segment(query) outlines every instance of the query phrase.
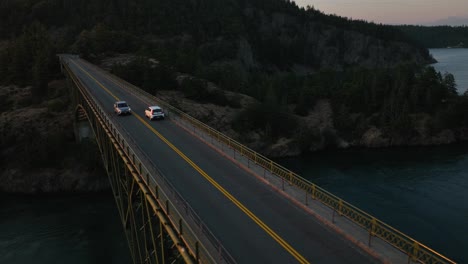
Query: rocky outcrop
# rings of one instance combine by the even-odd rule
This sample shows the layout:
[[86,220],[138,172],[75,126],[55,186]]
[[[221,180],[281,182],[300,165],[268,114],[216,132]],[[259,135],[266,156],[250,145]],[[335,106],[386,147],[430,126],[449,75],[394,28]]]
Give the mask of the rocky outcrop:
[[54,81],[49,84],[49,97],[40,103],[33,103],[31,96],[31,89],[27,87],[23,88],[13,86],[5,87],[0,87],[0,103],[8,106],[0,115],[0,164],[2,168],[0,172],[0,192],[21,193],[87,192],[93,192],[108,189],[109,185],[106,174],[102,167],[98,150],[95,144],[82,145],[75,143],[75,138],[73,133],[72,114],[73,109],[69,107],[67,92],[64,81]]
[[302,151],[301,150],[297,144],[294,144],[294,139],[288,138],[281,138],[271,145],[267,146],[267,148],[261,152],[270,157],[281,157],[298,156],[300,155]]
[[100,65],[102,68],[110,71],[114,65],[125,65],[137,59],[137,56],[133,54],[116,54],[115,56],[102,59]]
[[[254,23],[253,29],[257,32],[256,37],[267,40],[272,37],[275,41],[274,45],[280,45],[293,49],[292,54],[300,50],[301,57],[293,64],[293,68],[299,65],[310,70],[310,72],[320,69],[342,70],[346,67],[353,66],[359,66],[367,68],[376,68],[393,67],[403,62],[412,62],[420,65],[436,62],[424,49],[412,46],[408,43],[399,41],[389,41],[355,31],[349,30],[325,23],[319,20],[302,20],[298,17],[289,14],[276,12],[270,13],[254,8],[248,8],[243,11],[246,19]],[[240,49],[244,49],[245,45],[240,45]]]
[[465,140],[466,135],[461,135],[457,138],[455,131],[446,129],[432,136],[428,137],[428,136],[419,134],[415,136],[411,137],[407,139],[395,138],[390,138],[382,132],[382,130],[375,127],[370,127],[363,136],[361,140],[354,143],[353,146],[360,146],[372,148],[378,148],[396,146],[428,146],[441,145],[452,144],[456,142],[461,140]]
[[365,132],[360,141],[357,145],[359,145],[372,148],[379,147],[385,147],[389,146],[390,142],[390,139],[386,138],[385,137],[381,130],[375,127],[371,127]]
[[227,106],[221,106],[210,103],[201,103],[185,98],[183,92],[179,91],[162,90],[158,92],[158,97],[201,121],[210,126],[232,137],[237,138],[240,136],[232,128],[232,124],[236,117],[243,109],[256,102],[256,100],[246,95],[241,95],[226,91],[226,97],[236,96],[236,100],[240,100],[241,108],[235,108]]

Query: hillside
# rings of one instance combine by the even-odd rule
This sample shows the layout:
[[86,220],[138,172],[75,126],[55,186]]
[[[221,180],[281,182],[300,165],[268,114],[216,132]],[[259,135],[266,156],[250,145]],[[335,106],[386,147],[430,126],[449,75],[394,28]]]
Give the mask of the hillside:
[[[21,34],[24,28],[36,21],[48,28],[59,49],[67,49],[70,44],[75,43],[76,50],[84,54],[99,53],[105,51],[115,52],[146,51],[171,44],[171,40],[177,42],[172,51],[180,54],[179,63],[184,63],[188,69],[193,68],[199,63],[208,64],[215,61],[240,58],[249,69],[255,66],[289,70],[296,64],[313,69],[324,68],[336,69],[352,65],[358,65],[371,67],[393,66],[403,61],[413,61],[419,63],[429,63],[431,58],[425,49],[414,46],[410,39],[400,32],[389,26],[384,26],[327,15],[313,9],[305,10],[288,1],[280,0],[199,0],[195,1],[173,0],[103,0],[99,1],[87,0],[41,0],[9,0],[0,2],[0,38],[7,39]],[[248,52],[243,54],[238,54],[239,49]],[[96,34],[90,34],[94,27]]]
[[[293,2],[281,0],[61,0],[9,0],[0,2],[0,83],[32,86],[32,102],[39,103],[49,94],[48,81],[60,77],[55,53],[66,52],[77,53],[95,63],[115,61],[108,66],[109,70],[148,91],[162,96],[191,112],[202,104],[207,110],[197,117],[227,132],[258,150],[272,156],[297,155],[301,153],[331,147],[365,146],[374,147],[401,145],[426,145],[452,143],[465,138],[467,97],[458,95],[452,74],[438,74],[433,68],[424,66],[434,61],[427,49],[395,27],[375,24],[324,14],[318,10],[300,8]],[[219,113],[216,119],[210,119],[210,111]],[[244,104],[237,98],[248,98],[249,104]]]

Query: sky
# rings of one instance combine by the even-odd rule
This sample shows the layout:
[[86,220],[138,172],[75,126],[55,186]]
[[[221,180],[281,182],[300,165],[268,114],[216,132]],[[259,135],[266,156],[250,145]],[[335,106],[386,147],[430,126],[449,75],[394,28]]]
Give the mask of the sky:
[[449,22],[457,18],[464,18],[458,19],[456,23],[468,24],[468,0],[293,0],[300,6],[305,6],[309,5],[328,14],[335,14],[356,19],[362,19],[378,23],[391,24],[447,24],[447,18]]

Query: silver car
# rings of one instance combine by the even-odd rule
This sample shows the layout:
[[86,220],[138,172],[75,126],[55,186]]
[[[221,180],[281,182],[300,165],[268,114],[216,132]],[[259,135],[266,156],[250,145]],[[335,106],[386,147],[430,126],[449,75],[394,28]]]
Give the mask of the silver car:
[[128,105],[126,101],[116,101],[114,105],[114,112],[118,115],[124,115],[131,114],[131,109],[129,105]]

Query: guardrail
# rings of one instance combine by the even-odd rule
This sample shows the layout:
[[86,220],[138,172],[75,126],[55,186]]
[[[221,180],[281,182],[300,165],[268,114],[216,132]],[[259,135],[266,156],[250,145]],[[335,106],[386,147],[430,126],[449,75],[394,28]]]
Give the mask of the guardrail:
[[369,232],[369,246],[371,237],[377,237],[405,253],[408,255],[408,260],[416,262],[433,264],[444,263],[449,263],[454,264],[455,262],[378,219],[327,191],[262,155],[256,152],[218,131],[158,98],[118,77],[112,75],[100,68],[83,60],[89,65],[114,80],[133,90],[133,91],[154,101],[165,109],[181,118],[208,135],[231,148],[271,173],[281,178],[282,181],[286,181],[302,190],[313,199],[320,202]]
[[[147,184],[152,187],[151,192],[154,196],[165,201],[163,209],[167,214],[173,225],[178,226],[177,231],[184,230],[184,239],[189,240],[191,244],[195,244],[202,240],[210,243],[201,243],[201,246],[206,248],[206,251],[211,252],[211,257],[215,251],[218,258],[214,259],[215,263],[236,263],[234,259],[210,230],[195,211],[176,189],[163,173],[157,167],[143,150],[139,146],[127,130],[117,122],[114,122],[117,128],[126,135],[127,143],[130,141],[131,148],[141,162],[148,172],[145,178]],[[185,233],[186,228],[182,227],[180,222],[184,220],[190,228],[191,233],[196,234],[196,236],[187,236]],[[180,217],[175,219],[172,213],[174,209],[171,208],[176,208],[177,213]],[[158,176],[160,180],[158,183],[153,176]],[[115,120],[115,115],[110,115],[111,119]],[[209,263],[203,260],[202,263]]]
[[174,187],[140,148],[127,131],[114,120],[115,117],[105,112],[94,97],[90,95],[81,81],[75,77],[69,66],[65,64],[65,69],[71,76],[73,81],[88,100],[90,105],[104,122],[133,165],[141,176],[141,180],[148,186],[151,193],[158,203],[160,208],[165,214],[171,225],[180,238],[184,241],[188,248],[200,263],[236,263],[234,259],[227,251],[220,242],[203,222],[186,200],[177,191]]

